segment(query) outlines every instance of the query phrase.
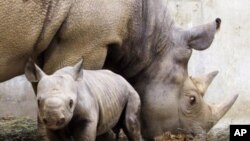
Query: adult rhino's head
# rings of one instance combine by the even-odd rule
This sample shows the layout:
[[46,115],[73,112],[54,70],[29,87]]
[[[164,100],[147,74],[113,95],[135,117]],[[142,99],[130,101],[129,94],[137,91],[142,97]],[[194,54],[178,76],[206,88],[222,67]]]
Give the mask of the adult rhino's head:
[[[145,60],[145,64],[149,62],[149,65],[144,68],[138,73],[132,77],[131,82],[134,83],[134,86],[140,95],[155,95],[156,93],[159,95],[173,95],[177,96],[181,94],[182,87],[184,82],[188,76],[187,66],[193,50],[204,50],[210,47],[214,38],[216,31],[220,28],[221,20],[218,18],[210,23],[198,26],[185,30],[177,27],[172,23],[165,29],[161,29],[160,34],[158,38],[152,40],[151,45],[154,45],[156,50],[160,49],[158,54],[152,55],[151,59],[146,58],[142,55],[143,60]],[[154,52],[153,46],[152,46],[151,52]],[[132,72],[133,74],[133,69],[131,69],[128,73]]]
[[202,79],[200,78],[190,78],[188,74],[188,63],[193,49],[201,51],[209,48],[213,41],[216,31],[220,28],[221,20],[217,19],[210,23],[202,25],[185,30],[173,25],[165,32],[168,32],[167,39],[161,41],[158,45],[160,46],[164,46],[160,53],[154,58],[149,67],[142,71],[137,80],[135,80],[135,88],[141,96],[142,102],[142,110],[143,126],[148,129],[143,129],[142,132],[145,138],[151,138],[161,134],[167,131],[183,130],[196,135],[202,135],[205,139],[205,135],[210,128],[227,112],[235,101],[237,97],[235,96],[229,100],[218,106],[209,105],[203,100],[203,96],[207,88],[217,73],[210,74]]
[[31,82],[38,82],[37,93],[37,100],[39,112],[39,117],[42,121],[46,127],[46,128],[54,130],[59,129],[65,127],[69,123],[73,116],[73,113],[77,103],[77,86],[76,82],[81,80],[83,74],[82,65],[82,61],[78,63],[73,67],[66,67],[55,72],[54,74],[50,75],[45,74],[37,65],[33,63],[30,59],[26,65],[25,72],[26,78]]
[[216,71],[200,77],[188,77],[185,82],[183,88],[181,95],[179,104],[180,106],[179,113],[179,117],[181,121],[183,130],[192,133],[196,135],[202,134],[208,132],[224,115],[232,106],[236,100],[238,96],[239,95],[234,95],[228,99],[223,100],[225,101],[217,105],[210,105],[205,102],[203,98],[205,94],[208,87],[218,72]]

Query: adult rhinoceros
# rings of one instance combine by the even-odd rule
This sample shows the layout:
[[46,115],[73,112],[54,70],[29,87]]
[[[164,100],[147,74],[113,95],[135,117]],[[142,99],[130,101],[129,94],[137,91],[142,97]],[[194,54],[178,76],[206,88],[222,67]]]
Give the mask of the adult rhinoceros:
[[[110,0],[106,1],[100,0],[9,0],[0,2],[0,57],[0,81],[4,81],[16,76],[24,73],[24,66],[30,56],[37,61],[46,73],[50,74],[58,69],[76,63],[83,55],[85,68],[90,69],[102,69],[107,53],[106,66],[120,73],[132,83],[141,96],[143,104],[145,105],[145,99],[157,93],[159,95],[168,95],[177,99],[183,88],[183,84],[188,76],[187,69],[187,64],[191,55],[192,49],[201,50],[208,48],[214,39],[214,35],[220,24],[220,19],[217,19],[211,23],[186,30],[176,27],[170,17],[164,0]],[[171,99],[169,104],[162,106],[160,110],[152,108],[154,117],[159,116],[160,112],[167,110],[164,106],[171,106]],[[160,123],[157,134],[164,132],[167,126],[165,123]],[[165,115],[160,118],[169,119]],[[151,118],[151,120],[158,120],[155,118]]]

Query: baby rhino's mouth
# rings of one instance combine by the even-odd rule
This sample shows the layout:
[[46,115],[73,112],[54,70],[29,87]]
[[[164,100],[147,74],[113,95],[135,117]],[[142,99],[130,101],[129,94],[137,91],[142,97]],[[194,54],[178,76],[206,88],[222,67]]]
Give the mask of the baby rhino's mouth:
[[59,117],[61,118],[53,119],[47,118],[43,118],[42,120],[45,126],[49,129],[53,129],[54,130],[62,128],[66,125],[66,121],[65,117]]

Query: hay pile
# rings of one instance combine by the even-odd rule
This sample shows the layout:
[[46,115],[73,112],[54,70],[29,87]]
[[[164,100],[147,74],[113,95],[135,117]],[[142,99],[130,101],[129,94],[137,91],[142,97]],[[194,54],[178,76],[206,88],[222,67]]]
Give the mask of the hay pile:
[[155,138],[155,141],[193,141],[193,140],[192,136],[185,135],[181,134],[175,134],[177,135],[173,134],[169,133],[171,132],[167,132],[162,135]]
[[[229,141],[229,128],[218,128],[213,130],[207,134],[207,141]],[[155,141],[197,141],[193,139],[192,135],[176,134],[178,135],[172,134],[169,132],[168,132],[164,134],[155,138]]]
[[10,117],[6,117],[4,118],[0,118],[0,141],[37,141],[37,124],[36,120],[31,119],[27,118],[18,118]]

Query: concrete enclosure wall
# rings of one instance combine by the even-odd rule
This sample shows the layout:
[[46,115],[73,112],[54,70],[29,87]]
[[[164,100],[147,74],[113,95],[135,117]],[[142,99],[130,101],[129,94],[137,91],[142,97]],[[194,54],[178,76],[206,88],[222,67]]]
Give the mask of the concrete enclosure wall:
[[[218,126],[230,123],[249,123],[250,119],[249,117],[250,113],[250,65],[250,39],[248,39],[250,36],[250,8],[249,10],[250,0],[171,0],[165,0],[168,2],[170,11],[177,24],[185,28],[191,27],[200,24],[210,22],[219,16],[222,20],[222,26],[210,48],[201,52],[194,51],[189,64],[189,74],[194,75],[200,75],[215,70],[220,70],[219,74],[210,87],[205,98],[209,103],[218,103],[230,95],[237,93],[240,95],[236,103],[223,120],[216,126]],[[8,115],[27,116],[35,117],[36,113],[36,104],[34,95],[30,85],[23,76],[15,78],[10,81],[0,84],[0,117]]]
[[1,83],[0,84],[0,117],[11,116],[25,116],[33,118],[36,118],[36,113],[37,105],[35,99],[35,95],[32,88],[31,84],[26,80],[25,76],[20,76],[12,79],[8,81]]

